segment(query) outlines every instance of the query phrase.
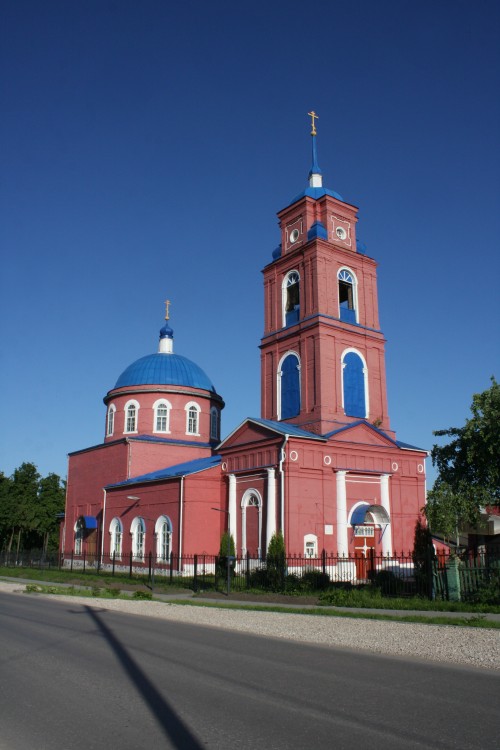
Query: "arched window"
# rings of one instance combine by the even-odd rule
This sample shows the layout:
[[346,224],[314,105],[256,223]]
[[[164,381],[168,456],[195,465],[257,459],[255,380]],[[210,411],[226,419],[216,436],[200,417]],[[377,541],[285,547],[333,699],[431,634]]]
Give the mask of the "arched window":
[[130,433],[137,432],[138,415],[139,405],[137,401],[129,401],[125,406],[125,428],[124,433]]
[[158,518],[155,526],[156,542],[156,546],[157,548],[156,553],[158,561],[168,562],[170,559],[171,548],[172,526],[170,519],[166,516],[162,516]]
[[200,409],[199,405],[194,402],[190,402],[185,406],[186,414],[186,434],[199,435],[199,417]]
[[108,410],[107,419],[107,436],[112,436],[114,432],[114,422],[115,418],[116,408],[114,404],[111,404]]
[[353,350],[348,350],[343,354],[342,361],[343,406],[345,415],[362,418],[368,418],[367,368],[363,359],[359,353]]
[[285,327],[292,325],[298,322],[300,317],[300,280],[299,273],[295,270],[290,272],[284,277],[282,291],[283,325]]
[[357,289],[356,278],[353,272],[346,268],[341,268],[338,273],[339,309],[339,315],[341,320],[346,322],[353,323],[357,323]]
[[139,560],[144,560],[145,541],[146,529],[144,519],[140,517],[135,517],[131,524],[132,546],[132,554],[134,559]]
[[316,558],[318,554],[318,543],[317,536],[313,534],[306,534],[304,537],[304,553],[305,557],[312,558]]
[[85,527],[84,523],[82,519],[78,519],[74,527],[74,555],[81,555],[83,548],[83,542]]
[[215,440],[219,440],[220,430],[219,426],[220,422],[220,415],[219,411],[216,407],[212,407],[210,411],[210,435],[211,439]]
[[162,398],[162,400],[156,401],[154,405],[154,422],[153,431],[159,433],[170,433],[170,416],[171,404]]
[[301,405],[300,392],[300,360],[296,353],[291,352],[286,354],[281,361],[278,370],[278,419],[282,420],[297,416],[300,412]]
[[111,556],[115,556],[117,558],[121,558],[122,552],[122,541],[123,529],[121,521],[117,518],[113,518],[110,524],[109,531],[111,539],[110,540],[110,552]]

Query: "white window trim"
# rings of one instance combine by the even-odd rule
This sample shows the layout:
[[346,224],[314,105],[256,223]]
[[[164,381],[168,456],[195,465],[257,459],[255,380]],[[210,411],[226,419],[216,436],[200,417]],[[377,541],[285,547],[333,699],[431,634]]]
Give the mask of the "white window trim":
[[[317,535],[313,534],[305,534],[304,537],[304,556],[308,558],[318,558],[318,539]],[[307,548],[308,543],[314,543],[314,554],[309,556]]]
[[[106,417],[106,436],[108,437],[114,435],[116,415],[116,408],[115,404],[111,404],[108,409]],[[110,425],[110,417],[112,414],[112,430],[109,429]]]
[[79,519],[74,523],[74,554],[80,556],[83,552],[83,544],[84,528]]
[[246,510],[249,501],[254,495],[258,501],[258,538],[259,542],[258,551],[258,558],[260,559],[262,555],[261,543],[262,535],[262,498],[259,492],[255,489],[247,489],[242,497],[241,504],[241,518],[242,540],[242,556],[245,556],[247,552],[246,535]]
[[[158,561],[165,562],[169,562],[170,556],[172,549],[172,524],[170,519],[168,516],[162,515],[157,520],[155,525],[156,547],[156,556]],[[167,545],[168,549],[168,553],[167,557],[163,557],[162,531],[162,527],[166,522],[168,530],[168,541]]]
[[[359,316],[358,293],[358,282],[357,277],[353,270],[346,266],[342,266],[338,269],[337,276],[337,288],[340,280],[339,276],[342,271],[346,271],[352,276],[353,280],[353,300],[355,316],[355,320],[359,325]],[[338,314],[339,320],[341,315],[340,301],[340,297],[338,294]]]
[[[139,401],[132,399],[125,404],[124,411],[124,434],[136,434],[138,431],[139,414],[140,406]],[[130,406],[135,406],[136,410],[135,419],[135,430],[127,430],[128,410]]]
[[302,409],[302,395],[301,372],[301,362],[300,357],[297,352],[292,350],[288,350],[281,358],[278,365],[277,374],[277,418],[279,422],[281,419],[281,390],[282,368],[283,361],[290,355],[292,355],[296,357],[298,361],[299,381],[299,390],[300,406]]
[[122,523],[120,519],[115,516],[110,523],[109,529],[110,539],[110,555],[112,558],[115,551],[116,544],[117,526],[119,527],[120,540],[119,549],[120,550],[116,551],[115,558],[121,560],[122,556],[123,542],[123,527]]
[[[171,434],[170,425],[170,417],[172,406],[170,402],[163,398],[157,400],[153,405],[153,433],[160,434]],[[167,428],[164,430],[157,430],[157,424],[158,410],[161,406],[165,406],[167,410]]]
[[344,360],[346,355],[349,353],[355,353],[361,358],[363,365],[364,386],[365,398],[365,419],[369,419],[370,409],[368,379],[368,370],[365,358],[361,352],[354,348],[346,348],[341,355],[341,398],[342,408],[345,413],[344,396],[344,372],[345,364]]
[[297,274],[298,278],[299,288],[299,306],[301,294],[300,296],[301,279],[299,271],[296,269],[292,269],[283,277],[282,288],[282,327],[286,327],[286,310],[288,279],[293,274]]
[[[201,407],[196,402],[192,401],[187,403],[185,407],[186,417],[186,435],[196,436],[200,436],[200,421]],[[192,433],[189,429],[189,412],[193,407],[197,412],[197,431]]]
[[[131,524],[130,532],[132,537],[132,554],[133,560],[139,561],[143,561],[145,557],[146,529],[146,525],[143,517],[139,516],[134,518]],[[139,553],[137,541],[138,541],[137,534],[139,527],[142,522],[143,533],[142,554]]]

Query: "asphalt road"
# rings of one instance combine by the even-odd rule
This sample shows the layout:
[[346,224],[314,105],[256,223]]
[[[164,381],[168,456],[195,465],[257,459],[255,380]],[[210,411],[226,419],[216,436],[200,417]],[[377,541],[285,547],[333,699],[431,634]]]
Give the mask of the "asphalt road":
[[0,746],[1,750],[65,750],[171,748],[194,750],[201,748],[317,749],[330,748],[410,749],[417,748],[498,748],[500,732],[500,676],[497,672],[384,657],[364,652],[331,649],[107,611],[35,597],[0,594]]

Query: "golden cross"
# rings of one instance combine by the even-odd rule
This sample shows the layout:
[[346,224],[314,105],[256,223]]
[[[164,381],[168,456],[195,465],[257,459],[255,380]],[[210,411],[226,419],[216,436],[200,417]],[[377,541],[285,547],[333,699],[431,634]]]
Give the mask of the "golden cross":
[[169,320],[169,307],[171,303],[170,300],[166,300],[165,303],[166,307],[165,314],[165,320]]
[[311,131],[311,135],[316,135],[317,133],[315,126],[315,119],[319,119],[318,115],[313,111],[312,111],[307,114],[311,117],[311,125],[312,129]]

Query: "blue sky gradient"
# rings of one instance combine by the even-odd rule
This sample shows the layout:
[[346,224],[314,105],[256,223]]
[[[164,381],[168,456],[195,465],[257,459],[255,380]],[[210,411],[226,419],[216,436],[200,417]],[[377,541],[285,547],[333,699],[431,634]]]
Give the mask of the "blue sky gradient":
[[434,430],[464,424],[474,392],[485,390],[499,369],[500,101],[500,3],[480,0],[314,2],[137,1],[3,0],[0,36],[2,117],[0,122],[1,176],[1,309],[3,422],[0,469],[9,474],[24,461],[33,461],[42,473],[66,474],[66,453],[103,441],[105,417],[104,396],[130,362],[155,351],[167,296],[170,300],[176,352],[199,363],[227,403],[222,422],[224,436],[247,416],[260,416],[260,365],[258,345],[264,327],[261,273],[279,241],[276,213],[305,187],[310,164],[309,110],[317,111],[319,161],[326,186],[361,208],[357,233],[379,265],[380,318],[387,342],[389,411],[398,439],[431,449]]

